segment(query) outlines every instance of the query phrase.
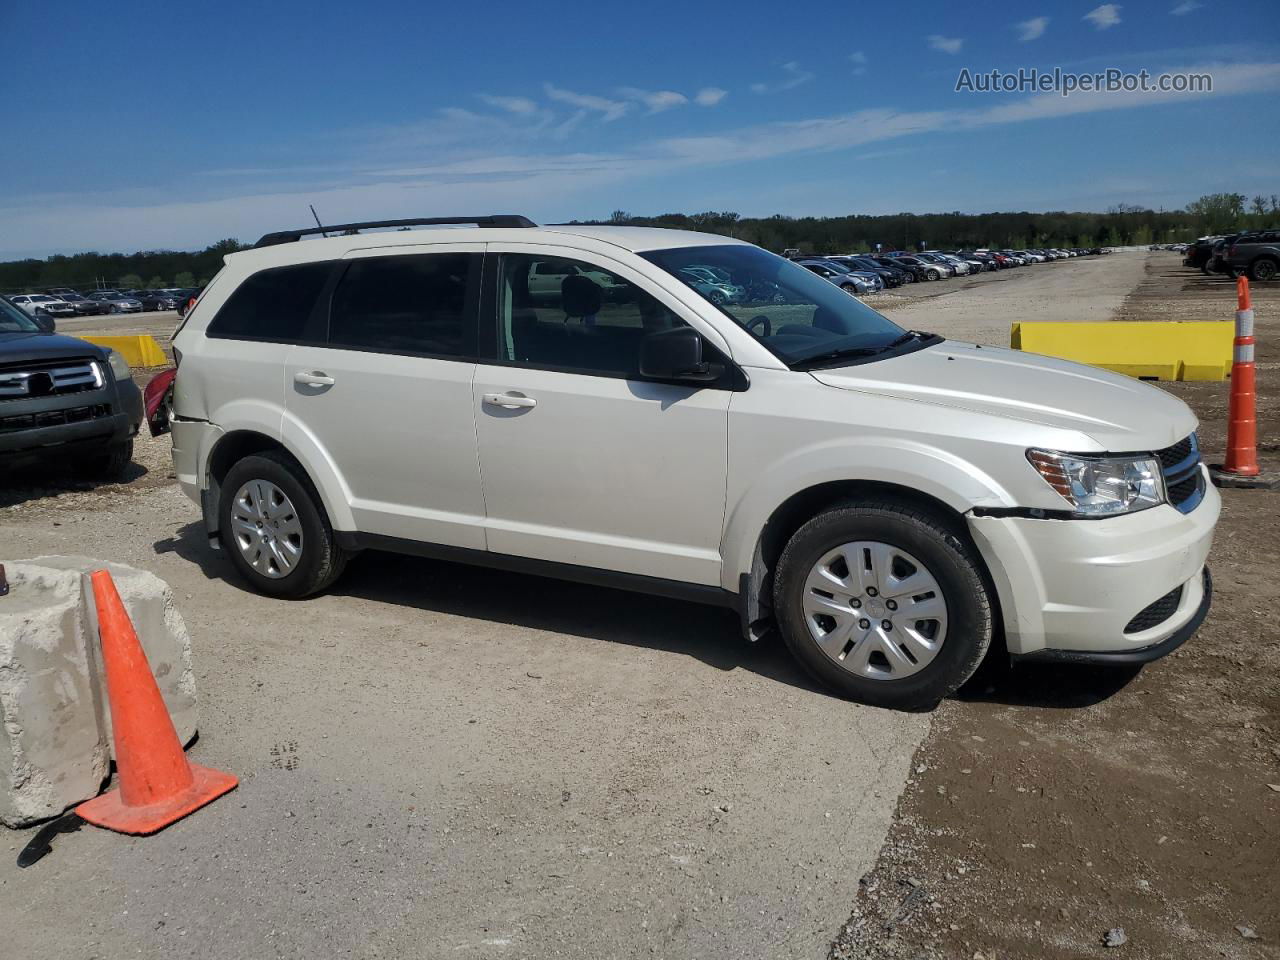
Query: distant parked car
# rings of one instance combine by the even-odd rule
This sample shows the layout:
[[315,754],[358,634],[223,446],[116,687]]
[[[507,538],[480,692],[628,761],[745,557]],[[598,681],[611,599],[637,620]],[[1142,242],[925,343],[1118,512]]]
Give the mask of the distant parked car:
[[176,310],[183,301],[180,296],[163,291],[150,291],[140,299],[144,311],[163,311]]
[[77,314],[75,307],[71,304],[57,297],[46,294],[32,294],[28,295],[16,295],[10,298],[11,302],[32,317],[42,313],[55,318],[74,318]]
[[879,277],[885,288],[896,288],[913,279],[909,272],[901,268],[892,268],[881,265],[868,257],[852,255],[840,255],[828,258],[847,267],[852,270],[864,273],[872,273]]
[[931,262],[915,256],[905,254],[892,258],[895,263],[905,264],[917,270],[917,279],[924,280],[938,280],[954,275],[954,269],[948,265]]
[[1227,248],[1225,259],[1226,267],[1238,275],[1243,274],[1253,280],[1263,282],[1275,280],[1280,270],[1280,229],[1270,229],[1239,236]]
[[678,272],[679,278],[712,303],[718,306],[740,302],[746,299],[746,292],[742,288],[715,280],[709,279],[706,273],[692,267],[685,267]]
[[861,277],[851,272],[842,265],[832,261],[817,258],[797,260],[799,265],[838,286],[846,292],[852,295],[865,294],[873,292],[873,286],[865,277]]
[[135,313],[142,312],[142,302],[119,292],[111,290],[112,291],[95,291],[87,295],[91,299],[107,304],[107,312],[112,314],[123,313]]
[[86,316],[97,315],[106,313],[108,309],[107,305],[99,301],[91,300],[75,292],[70,292],[58,295],[65,302],[71,304],[77,316]]
[[944,270],[945,277],[953,277],[968,273],[969,269],[967,264],[930,252],[924,252],[917,255],[919,259],[925,262],[934,264]]

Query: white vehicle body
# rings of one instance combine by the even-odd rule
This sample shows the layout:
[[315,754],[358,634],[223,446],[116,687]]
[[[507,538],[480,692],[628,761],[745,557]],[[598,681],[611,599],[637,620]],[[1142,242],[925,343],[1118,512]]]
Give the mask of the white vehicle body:
[[[739,244],[723,237],[653,228],[563,227],[423,230],[306,240],[233,253],[174,338],[181,359],[174,400],[173,458],[180,485],[203,509],[212,535],[220,480],[232,451],[281,447],[305,469],[336,535],[348,544],[548,564],[569,576],[635,578],[640,588],[736,605],[753,636],[769,605],[759,594],[771,557],[767,530],[793,512],[870,490],[893,491],[946,513],[972,537],[994,589],[1008,651],[1016,656],[1144,659],[1205,615],[1205,564],[1219,510],[1219,498],[1195,452],[1192,505],[1163,504],[1106,519],[1062,519],[1066,501],[1028,462],[1028,450],[1045,449],[1084,455],[1171,449],[1192,435],[1197,422],[1185,403],[1155,387],[1095,368],[1023,353],[947,341],[901,356],[806,371],[794,369],[686,283],[643,256],[646,252]],[[276,343],[206,336],[209,323],[246,279],[272,267],[434,253],[565,258],[634,284],[690,327],[741,374],[734,388],[700,388],[473,358],[454,359],[338,348],[322,342]],[[1176,610],[1148,630],[1124,632],[1135,613],[1178,589]]]
[[33,294],[29,295],[17,295],[9,298],[12,303],[33,317],[39,312],[43,312],[53,316],[71,316],[75,314],[74,306],[58,297],[44,294]]

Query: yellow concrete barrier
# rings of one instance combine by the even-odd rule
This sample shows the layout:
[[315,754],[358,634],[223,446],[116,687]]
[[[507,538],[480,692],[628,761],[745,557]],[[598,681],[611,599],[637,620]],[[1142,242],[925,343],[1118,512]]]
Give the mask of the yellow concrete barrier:
[[1224,380],[1231,369],[1234,325],[1229,322],[1039,322],[1013,323],[1011,330],[1010,344],[1012,348],[1097,366],[1138,378],[1162,380]]
[[149,335],[128,335],[126,336],[83,336],[83,340],[118,351],[132,367],[147,367],[168,366],[170,362],[155,338]]

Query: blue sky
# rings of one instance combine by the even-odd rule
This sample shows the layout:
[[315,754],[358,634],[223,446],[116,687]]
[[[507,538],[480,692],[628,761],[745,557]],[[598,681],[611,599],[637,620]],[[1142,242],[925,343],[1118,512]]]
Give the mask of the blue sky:
[[[750,215],[1104,208],[1122,202],[1175,209],[1205,192],[1280,193],[1280,128],[1273,111],[1280,84],[1280,23],[1274,0],[1124,2],[840,4],[802,7],[775,2],[571,4],[287,1],[199,4],[0,1],[0,33],[7,42],[0,94],[10,138],[0,157],[0,259],[89,249],[196,248],[223,237],[253,238],[268,230],[307,224],[311,201],[327,221],[512,211],[545,221],[606,216],[616,208],[641,213],[719,209]],[[1208,71],[1215,80],[1212,94],[956,93],[958,73],[1018,69]]]

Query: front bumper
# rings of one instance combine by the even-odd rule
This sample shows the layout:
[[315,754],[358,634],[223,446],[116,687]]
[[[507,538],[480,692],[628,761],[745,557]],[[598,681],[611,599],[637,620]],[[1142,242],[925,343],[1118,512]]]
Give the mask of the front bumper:
[[[102,389],[18,401],[12,400],[0,406],[0,462],[7,466],[16,466],[78,451],[110,446],[129,439],[137,433],[143,414],[141,391],[130,379]],[[27,428],[24,422],[29,419],[33,425]]]
[[[1140,662],[1163,655],[1182,643],[1208,611],[1206,563],[1220,509],[1220,498],[1214,486],[1207,484],[1204,500],[1188,515],[1167,505],[1104,520],[1056,520],[1021,517],[967,516],[969,529],[990,570],[1000,604],[1008,650],[1011,656],[1056,659],[1099,659],[1116,662],[1118,657],[1140,656],[1119,662]],[[1181,593],[1169,616],[1149,628],[1125,632],[1138,613],[1181,586]],[[1171,642],[1185,628],[1186,636]]]

